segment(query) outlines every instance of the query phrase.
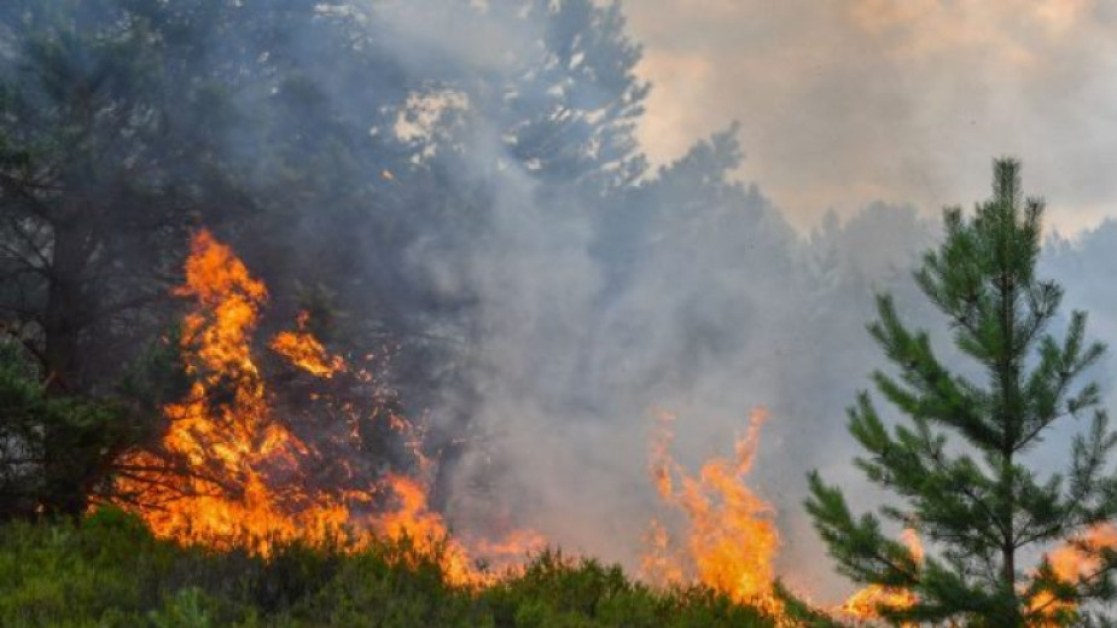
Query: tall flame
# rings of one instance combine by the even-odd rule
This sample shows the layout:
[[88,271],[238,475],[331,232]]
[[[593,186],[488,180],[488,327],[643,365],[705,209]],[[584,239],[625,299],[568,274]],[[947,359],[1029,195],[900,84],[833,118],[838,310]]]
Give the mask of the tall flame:
[[[317,493],[300,482],[300,460],[312,453],[310,448],[271,416],[265,384],[252,353],[251,342],[261,306],[267,299],[266,286],[254,278],[228,247],[217,242],[207,230],[196,234],[186,266],[186,285],[176,289],[174,294],[194,299],[195,307],[183,320],[181,346],[188,374],[194,379],[187,399],[164,407],[170,425],[161,445],[163,453],[186,464],[186,469],[169,468],[165,456],[142,450],[125,458],[116,491],[130,503],[142,504],[139,513],[157,535],[223,546],[248,541],[264,552],[271,541],[304,538],[320,541],[350,522],[350,511],[341,496]],[[367,501],[372,495],[354,495],[358,500]]]
[[782,614],[783,605],[774,592],[774,560],[779,547],[779,535],[773,519],[774,509],[750,489],[744,481],[751,469],[758,442],[760,429],[767,416],[764,409],[753,411],[745,435],[736,441],[734,458],[714,458],[705,463],[697,476],[689,476],[670,455],[672,415],[661,414],[659,429],[651,448],[651,473],[662,500],[682,510],[686,517],[685,549],[672,551],[669,533],[660,522],[654,521],[647,537],[651,546],[643,561],[644,572],[651,580],[663,584],[676,584],[695,580],[729,596],[733,601],[755,605],[776,616]]
[[[268,389],[253,354],[252,341],[261,307],[267,301],[267,290],[225,244],[221,244],[205,229],[194,236],[185,269],[186,283],[174,293],[194,300],[194,306],[184,319],[180,346],[187,371],[193,381],[188,397],[163,409],[170,426],[158,448],[131,453],[121,461],[114,501],[137,512],[158,536],[224,548],[241,545],[267,555],[274,542],[296,540],[320,542],[348,530],[358,548],[374,534],[396,541],[408,537],[420,554],[438,559],[449,582],[463,586],[490,582],[495,576],[479,569],[468,548],[450,537],[443,517],[428,508],[427,487],[417,479],[393,474],[360,490],[316,487],[303,473],[310,463],[323,463],[318,452],[273,416]],[[300,314],[297,331],[279,333],[269,346],[293,365],[318,378],[329,379],[349,368],[341,357],[331,355],[309,331],[306,313]],[[543,544],[538,537],[520,535],[501,545],[504,555],[519,549],[519,557]],[[391,429],[413,435],[417,430],[401,416],[390,414]],[[377,495],[388,490],[397,507],[377,513]],[[414,442],[409,445],[422,468],[430,465]]]

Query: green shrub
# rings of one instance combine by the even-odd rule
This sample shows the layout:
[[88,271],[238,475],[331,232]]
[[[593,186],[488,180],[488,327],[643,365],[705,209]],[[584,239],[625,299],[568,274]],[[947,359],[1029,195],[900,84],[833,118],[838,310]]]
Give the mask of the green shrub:
[[479,591],[447,586],[435,559],[417,557],[405,546],[378,544],[353,552],[344,541],[314,547],[298,543],[279,545],[267,560],[242,551],[220,552],[155,539],[139,519],[115,509],[104,509],[78,524],[9,523],[0,527],[0,626],[150,626],[155,628],[221,626],[375,626],[409,628],[414,626],[481,627],[645,627],[770,626],[774,623],[757,611],[703,588],[660,592],[627,578],[619,567],[606,567],[593,560],[573,560],[548,551],[535,558],[520,575]]

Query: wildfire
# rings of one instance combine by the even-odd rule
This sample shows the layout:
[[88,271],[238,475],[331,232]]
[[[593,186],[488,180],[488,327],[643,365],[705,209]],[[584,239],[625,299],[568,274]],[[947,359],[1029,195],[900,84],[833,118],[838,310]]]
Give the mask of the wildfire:
[[[394,473],[359,490],[319,487],[309,481],[304,469],[327,461],[274,416],[268,389],[253,354],[252,342],[259,314],[268,297],[265,284],[253,278],[231,249],[203,230],[195,235],[185,269],[186,281],[174,294],[194,300],[194,308],[184,318],[180,347],[192,385],[186,399],[163,408],[170,426],[157,449],[132,453],[121,462],[114,502],[139,514],[157,536],[223,548],[244,546],[266,555],[276,541],[324,542],[345,531],[359,548],[374,534],[398,542],[406,537],[420,555],[437,559],[450,583],[471,586],[492,581],[496,575],[478,568],[477,561],[464,545],[450,537],[443,517],[429,509],[426,485],[416,479]],[[308,330],[308,316],[299,315],[297,331],[279,333],[268,346],[295,366],[318,378],[329,379],[348,368],[342,357],[331,355]],[[504,555],[517,550],[521,560],[527,551],[541,548],[541,539],[520,534],[501,545]],[[392,430],[418,431],[401,417],[391,413]],[[397,507],[384,510],[378,496],[391,498]],[[421,469],[430,465],[414,445]]]
[[[900,610],[910,608],[919,600],[914,593],[905,589],[885,587],[873,584],[866,587],[854,593],[842,604],[838,611],[842,615],[859,620],[871,620],[880,619],[879,608],[884,607]],[[923,562],[924,552],[921,540],[916,532],[910,528],[903,531],[901,537],[918,564]]]
[[[450,584],[484,587],[511,571],[528,553],[542,549],[547,541],[531,531],[514,531],[498,541],[451,536],[445,519],[430,507],[428,478],[436,461],[423,452],[424,430],[393,411],[377,415],[415,458],[415,476],[392,472],[355,488],[314,481],[307,470],[335,463],[345,468],[345,478],[361,478],[343,461],[332,461],[277,417],[275,399],[262,372],[253,337],[269,293],[231,249],[203,230],[194,236],[185,269],[185,284],[173,292],[193,302],[183,321],[180,348],[191,386],[185,398],[163,408],[169,427],[157,447],[131,453],[122,459],[112,501],[139,514],[157,536],[220,548],[243,547],[267,555],[276,541],[326,542],[344,533],[358,549],[375,538],[398,542],[410,549],[401,560],[436,559]],[[751,414],[746,433],[735,442],[735,456],[708,460],[693,476],[671,457],[673,416],[663,415],[651,444],[651,474],[660,497],[679,512],[676,529],[654,520],[647,534],[643,573],[653,583],[670,586],[697,582],[723,593],[735,602],[756,606],[783,623],[785,605],[776,593],[774,562],[780,543],[772,507],[746,485],[767,413],[759,409]],[[351,367],[341,356],[334,355],[311,333],[309,315],[302,312],[293,331],[284,331],[262,344],[288,363],[321,381],[351,376],[367,384],[372,375]],[[847,615],[865,619],[875,618],[878,605],[909,606],[916,600],[910,592],[869,587],[849,599],[842,609]],[[1091,566],[1071,547],[1051,553],[1052,562],[1060,578],[1076,578]],[[903,537],[920,561],[923,552],[913,531]],[[1109,529],[1095,541],[1117,546],[1117,530]],[[357,438],[361,431],[350,425],[348,438]]]
[[[1101,567],[1101,562],[1096,553],[1104,549],[1117,550],[1117,528],[1112,524],[1102,524],[1087,530],[1082,537],[1059,547],[1050,552],[1047,557],[1055,574],[1059,580],[1070,583],[1075,583],[1093,578]],[[1059,613],[1075,610],[1075,604],[1056,600],[1051,593],[1044,591],[1032,599],[1029,610],[1037,615],[1038,626],[1059,625],[1054,619]]]
[[[143,450],[125,458],[116,493],[127,498],[127,504],[144,504],[138,511],[156,535],[223,546],[248,541],[264,552],[271,541],[301,538],[320,540],[340,531],[350,520],[349,508],[336,496],[313,494],[297,480],[277,481],[298,476],[300,461],[311,449],[270,416],[265,384],[252,354],[251,343],[260,308],[267,298],[265,285],[252,277],[242,262],[204,230],[196,235],[186,267],[186,284],[175,291],[175,295],[194,299],[196,306],[183,320],[181,343],[187,373],[194,379],[188,397],[163,409],[170,425],[162,443],[163,456]],[[185,463],[186,469],[168,467],[167,457]]]
[[[1117,550],[1117,527],[1111,524],[1103,524],[1090,529],[1080,537],[1053,550],[1047,556],[1055,575],[1059,580],[1069,583],[1092,579],[1102,566],[1097,554],[1102,549]],[[849,597],[838,610],[839,614],[853,619],[864,620],[880,619],[879,608],[883,606],[899,609],[910,608],[919,600],[914,593],[901,589],[891,589],[875,585],[870,585]],[[1030,619],[1028,625],[1039,626],[1051,626],[1064,625],[1058,619],[1058,614],[1075,610],[1075,604],[1056,600],[1051,593],[1044,591],[1034,597],[1029,604]],[[918,563],[922,562],[924,554],[921,542],[914,530],[906,529],[903,533],[903,539]]]
[[752,466],[761,427],[766,418],[766,410],[752,412],[746,434],[736,441],[734,459],[715,458],[705,463],[697,476],[689,476],[671,456],[669,450],[673,435],[670,429],[673,417],[665,414],[660,417],[660,427],[651,447],[651,475],[664,502],[682,509],[687,521],[685,549],[672,551],[670,535],[661,523],[654,521],[647,536],[650,548],[643,560],[644,573],[653,581],[662,584],[677,584],[691,579],[724,593],[737,602],[755,605],[775,616],[782,615],[783,605],[774,592],[774,561],[779,545],[779,536],[773,519],[774,509],[743,482]]
[[442,517],[428,509],[426,489],[408,476],[390,475],[388,481],[399,501],[399,506],[395,511],[387,513],[377,522],[378,529],[386,537],[397,541],[406,538],[412,542],[419,555],[439,558],[448,581],[455,584],[473,584],[487,582],[487,576],[477,571],[466,549],[456,540],[450,537]]
[[342,356],[330,356],[323,346],[307,329],[309,318],[309,312],[301,311],[297,318],[298,332],[287,331],[281,332],[274,337],[270,345],[272,349],[289,360],[293,364],[313,375],[325,378],[330,378],[347,367]]

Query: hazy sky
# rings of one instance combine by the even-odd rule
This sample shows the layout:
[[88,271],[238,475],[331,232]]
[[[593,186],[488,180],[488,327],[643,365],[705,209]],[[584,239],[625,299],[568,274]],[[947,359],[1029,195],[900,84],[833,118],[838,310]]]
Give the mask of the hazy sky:
[[677,158],[692,141],[739,119],[746,160],[742,176],[761,185],[798,226],[814,225],[830,207],[846,215],[872,200],[915,203],[923,211],[936,213],[943,204],[968,204],[987,195],[991,157],[1009,153],[1025,160],[1025,188],[1048,198],[1051,223],[1068,232],[1117,214],[1117,0],[625,0],[632,35],[646,46],[640,73],[655,84],[641,135],[651,159],[660,163]]

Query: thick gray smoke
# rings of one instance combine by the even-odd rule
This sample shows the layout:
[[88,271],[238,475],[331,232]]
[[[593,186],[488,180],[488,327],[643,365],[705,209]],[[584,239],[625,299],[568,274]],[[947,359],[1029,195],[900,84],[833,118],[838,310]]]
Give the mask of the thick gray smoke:
[[[744,428],[750,410],[763,405],[771,412],[751,481],[776,507],[784,544],[779,568],[792,585],[828,598],[843,587],[822,559],[824,552],[801,510],[806,471],[816,467],[851,490],[858,506],[877,503],[850,464],[855,447],[844,429],[844,409],[883,360],[865,332],[876,290],[893,289],[916,322],[938,323],[909,280],[913,262],[937,238],[937,225],[921,219],[914,208],[874,204],[844,222],[833,216],[811,235],[797,234],[758,188],[735,183],[726,175],[738,162],[732,131],[698,143],[686,157],[649,177],[630,195],[613,197],[605,208],[595,199],[547,194],[531,164],[522,162],[501,135],[502,125],[463,93],[414,93],[412,122],[396,132],[419,134],[449,118],[465,119],[455,177],[489,191],[489,208],[481,232],[449,243],[441,235],[420,239],[408,256],[444,297],[475,302],[470,318],[441,331],[466,339],[461,378],[430,410],[435,422],[469,414],[469,446],[452,468],[446,512],[459,528],[493,529],[511,525],[533,527],[564,548],[637,567],[647,523],[662,511],[647,473],[649,436],[656,409],[678,414],[675,454],[692,469],[711,456],[731,454],[731,440]],[[382,23],[404,65],[419,66],[433,59],[455,59],[469,72],[517,73],[523,61],[507,51],[532,51],[545,28],[539,17],[501,16],[429,0],[381,10]],[[1097,257],[1113,229],[1099,229],[1076,243],[1053,244],[1051,265],[1058,278],[1070,281],[1068,300],[1096,310],[1097,333],[1112,328],[1117,303],[1088,303],[1087,276],[1065,270],[1084,257]]]
[[[845,431],[845,409],[883,359],[863,329],[873,315],[873,293],[891,289],[914,322],[942,326],[910,281],[914,262],[938,237],[937,223],[922,219],[915,208],[873,204],[843,222],[833,215],[811,234],[796,233],[758,187],[735,183],[727,173],[737,169],[736,129],[697,143],[685,157],[649,176],[628,194],[612,196],[603,208],[598,198],[552,193],[502,136],[502,124],[464,92],[415,92],[412,113],[395,131],[420,136],[447,120],[463,120],[453,174],[463,185],[487,189],[489,208],[478,231],[463,239],[436,233],[418,240],[407,256],[443,297],[474,303],[468,319],[444,324],[440,332],[464,339],[460,379],[429,408],[435,422],[470,416],[466,450],[451,468],[446,512],[459,529],[498,529],[511,525],[535,528],[564,549],[638,567],[646,524],[662,510],[647,474],[649,438],[655,409],[678,414],[675,454],[692,469],[711,456],[732,454],[731,440],[745,427],[750,410],[763,405],[771,410],[751,482],[776,507],[783,540],[779,569],[794,587],[828,600],[846,588],[821,558],[825,552],[802,511],[806,471],[817,468],[852,492],[856,506],[871,506],[878,500],[850,464],[855,444]],[[404,67],[453,58],[467,72],[498,74],[520,72],[523,59],[509,52],[536,51],[544,16],[499,15],[433,0],[381,6],[374,13]],[[1117,229],[1110,223],[1072,240],[1052,239],[1044,266],[1067,286],[1068,304],[1091,310],[1094,334],[1101,339],[1117,335],[1117,302],[1105,295]],[[1037,457],[1057,462],[1067,443],[1062,432]]]

